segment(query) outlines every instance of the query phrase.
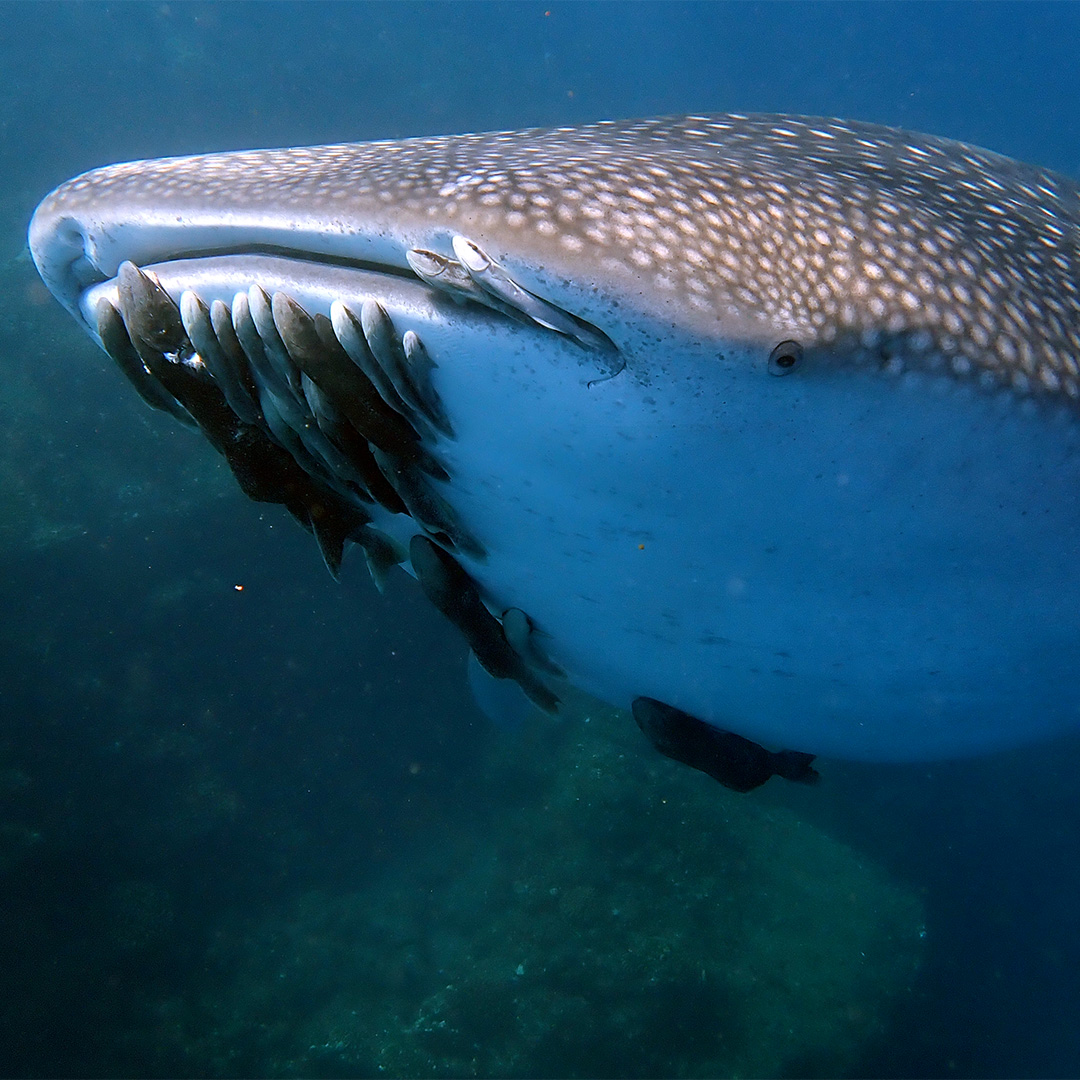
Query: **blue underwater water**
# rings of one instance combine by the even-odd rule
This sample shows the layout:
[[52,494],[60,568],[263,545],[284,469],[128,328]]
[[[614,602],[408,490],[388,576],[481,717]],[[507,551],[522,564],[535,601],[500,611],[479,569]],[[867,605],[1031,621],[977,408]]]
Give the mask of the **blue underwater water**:
[[1080,6],[904,4],[11,4],[0,7],[0,522],[0,1075],[685,1075],[1060,1076],[1080,1073],[1079,736],[980,759],[899,767],[819,761],[822,783],[808,789],[772,784],[740,797],[653,755],[627,717],[603,714],[510,732],[494,731],[467,694],[463,644],[402,573],[380,595],[355,553],[335,584],[310,539],[278,508],[246,502],[202,440],[147,409],[41,286],[25,253],[25,227],[38,200],[67,177],[109,161],[226,149],[388,138],[700,111],[778,111],[861,119],[954,137],[1080,177]]

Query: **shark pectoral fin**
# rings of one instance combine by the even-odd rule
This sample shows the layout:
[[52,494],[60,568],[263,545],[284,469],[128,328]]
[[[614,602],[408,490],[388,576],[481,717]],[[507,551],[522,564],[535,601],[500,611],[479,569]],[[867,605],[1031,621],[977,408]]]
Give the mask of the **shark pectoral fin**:
[[774,774],[794,782],[815,783],[820,775],[811,767],[815,755],[787,750],[774,753],[739,735],[717,728],[682,711],[647,697],[639,697],[632,702],[632,714],[641,730],[660,753],[707,774],[726,787],[739,792],[747,792],[763,784]]

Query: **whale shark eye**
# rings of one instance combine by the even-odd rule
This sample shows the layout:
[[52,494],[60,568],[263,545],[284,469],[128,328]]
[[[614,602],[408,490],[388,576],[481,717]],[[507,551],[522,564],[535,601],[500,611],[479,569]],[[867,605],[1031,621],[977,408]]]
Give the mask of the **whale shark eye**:
[[771,374],[780,376],[788,374],[798,366],[803,356],[803,348],[799,342],[792,340],[785,340],[777,345],[770,354],[768,362],[768,369]]

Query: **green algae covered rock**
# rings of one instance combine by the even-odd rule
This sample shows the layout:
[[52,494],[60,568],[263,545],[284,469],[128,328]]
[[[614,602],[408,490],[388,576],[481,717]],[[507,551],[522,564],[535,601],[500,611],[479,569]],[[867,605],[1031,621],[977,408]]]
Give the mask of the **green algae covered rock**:
[[[870,862],[761,796],[739,796],[654,754],[626,716],[594,709],[590,718],[508,739],[477,799],[489,805],[408,853],[362,894],[305,896],[286,909],[218,936],[218,971],[232,974],[204,1004],[215,1017],[216,1046],[187,1047],[203,1062],[216,1057],[221,1073],[249,1067],[279,1074],[423,1076],[752,1076],[849,1072],[888,1025],[891,1003],[910,987],[920,961],[922,914],[918,901]],[[250,1042],[253,1023],[265,1031],[262,1057],[244,1062],[225,1048]]]

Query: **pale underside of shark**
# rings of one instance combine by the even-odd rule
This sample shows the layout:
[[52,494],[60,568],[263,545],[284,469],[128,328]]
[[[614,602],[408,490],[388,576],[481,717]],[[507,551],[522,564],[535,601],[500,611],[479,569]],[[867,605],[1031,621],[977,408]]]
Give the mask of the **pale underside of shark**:
[[564,679],[622,708],[648,701],[767,746],[871,761],[931,758],[1009,746],[1080,723],[1080,323],[1077,186],[1070,180],[960,143],[864,124],[769,115],[686,117],[570,128],[211,155],[114,165],[68,181],[41,203],[29,231],[32,256],[51,291],[118,362],[148,401],[202,427],[252,496],[282,502],[317,535],[333,568],[347,540],[362,545],[376,574],[399,561],[462,630],[483,667],[552,709]]

